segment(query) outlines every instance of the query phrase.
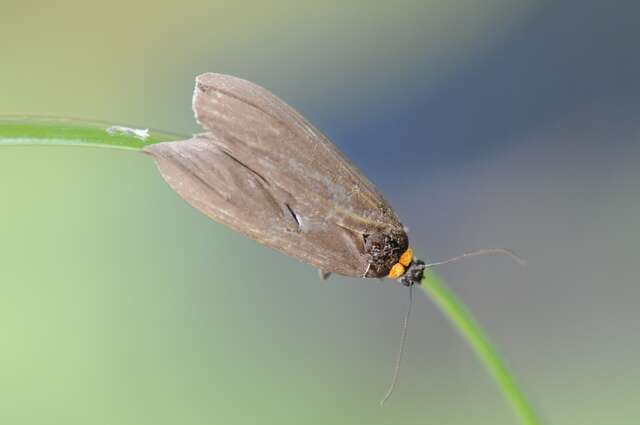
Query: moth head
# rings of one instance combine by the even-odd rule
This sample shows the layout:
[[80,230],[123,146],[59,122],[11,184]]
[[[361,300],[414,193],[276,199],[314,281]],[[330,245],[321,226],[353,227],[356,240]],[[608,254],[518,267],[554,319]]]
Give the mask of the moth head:
[[[382,277],[399,278],[404,274],[405,268],[411,263],[412,253],[409,248],[408,243],[408,237],[404,231],[391,231],[387,232],[381,232],[364,235],[364,244],[365,252],[369,257],[369,268],[365,277]],[[406,265],[400,262],[401,258]],[[389,274],[393,271],[393,275]]]

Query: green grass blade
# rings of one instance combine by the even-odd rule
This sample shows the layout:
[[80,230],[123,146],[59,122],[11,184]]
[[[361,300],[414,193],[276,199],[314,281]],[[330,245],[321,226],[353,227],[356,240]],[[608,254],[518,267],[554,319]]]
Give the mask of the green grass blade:
[[159,142],[181,140],[184,136],[143,129],[137,129],[105,123],[57,118],[23,117],[0,117],[0,146],[17,145],[74,146],[84,146],[131,150],[140,150],[145,146]]
[[434,272],[429,271],[424,277],[420,286],[439,308],[473,350],[503,394],[522,423],[528,425],[537,425],[541,422],[522,391],[518,386],[516,381],[480,326],[466,307]]

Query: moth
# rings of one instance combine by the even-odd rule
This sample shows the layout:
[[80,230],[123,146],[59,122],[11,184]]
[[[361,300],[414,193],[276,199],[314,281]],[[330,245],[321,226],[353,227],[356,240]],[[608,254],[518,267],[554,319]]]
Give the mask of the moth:
[[381,405],[391,396],[397,381],[406,339],[414,285],[421,283],[425,269],[471,256],[496,253],[506,254],[521,262],[520,258],[505,249],[482,249],[446,260],[429,264],[414,258],[405,229],[393,209],[371,182],[317,129],[289,105],[264,88],[243,79],[221,74],[207,73],[197,76],[192,105],[196,120],[205,131],[187,140],[153,144],[145,147],[144,152],[152,156],[166,182],[191,205],[211,218],[260,243],[317,267],[325,278],[331,273],[360,278],[392,278],[409,287],[409,306],[403,321],[401,342],[390,387],[381,401]]
[[154,144],[144,148],[144,152],[152,156],[166,182],[191,205],[211,218],[256,241],[318,268],[324,276],[334,273],[339,275],[363,278],[392,278],[409,287],[421,281],[426,263],[414,258],[405,229],[393,209],[371,182],[345,157],[333,143],[294,109],[266,89],[248,81],[228,75],[206,73],[197,77],[193,96],[192,107],[197,121],[204,131],[187,140]]

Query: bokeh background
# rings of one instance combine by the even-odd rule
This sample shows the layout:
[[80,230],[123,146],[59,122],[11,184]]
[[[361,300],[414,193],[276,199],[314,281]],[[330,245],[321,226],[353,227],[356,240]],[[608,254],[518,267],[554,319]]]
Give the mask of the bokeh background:
[[[415,249],[433,261],[482,247],[510,247],[529,260],[524,270],[503,258],[485,257],[441,268],[440,272],[476,314],[549,424],[627,424],[639,422],[640,287],[637,276],[640,220],[640,34],[638,2],[465,0],[451,1],[341,2],[258,1],[58,2],[3,0],[0,15],[0,114],[30,114],[85,118],[184,133],[198,132],[189,108],[194,76],[205,71],[229,73],[263,84],[296,107],[323,131],[381,188],[409,228]],[[400,385],[390,402],[382,409],[377,404],[389,382],[408,291],[393,282],[338,278],[321,283],[312,268],[264,248],[212,222],[188,206],[163,183],[150,159],[136,153],[83,148],[3,147],[0,153],[0,420],[3,424],[426,424],[514,424],[515,418],[472,354],[425,296],[417,297]]]

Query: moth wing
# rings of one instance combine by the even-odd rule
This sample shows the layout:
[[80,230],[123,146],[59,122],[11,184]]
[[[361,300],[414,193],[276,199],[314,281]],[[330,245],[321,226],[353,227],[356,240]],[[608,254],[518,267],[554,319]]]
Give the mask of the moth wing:
[[212,135],[201,135],[185,141],[159,143],[147,146],[143,150],[154,158],[161,174],[170,186],[190,204],[211,218],[257,241],[324,270],[348,276],[362,277],[367,271],[368,259],[364,252],[361,235],[330,220],[315,220],[296,210],[297,201],[293,195],[224,149],[224,143]]
[[293,209],[311,220],[322,220],[364,235],[376,232],[402,231],[402,226],[392,209],[370,181],[320,132],[290,106],[267,90],[251,82],[235,77],[220,74],[208,73],[197,77],[193,101],[193,109],[197,120],[204,129],[213,134],[215,143],[260,175],[273,186],[291,193]]

